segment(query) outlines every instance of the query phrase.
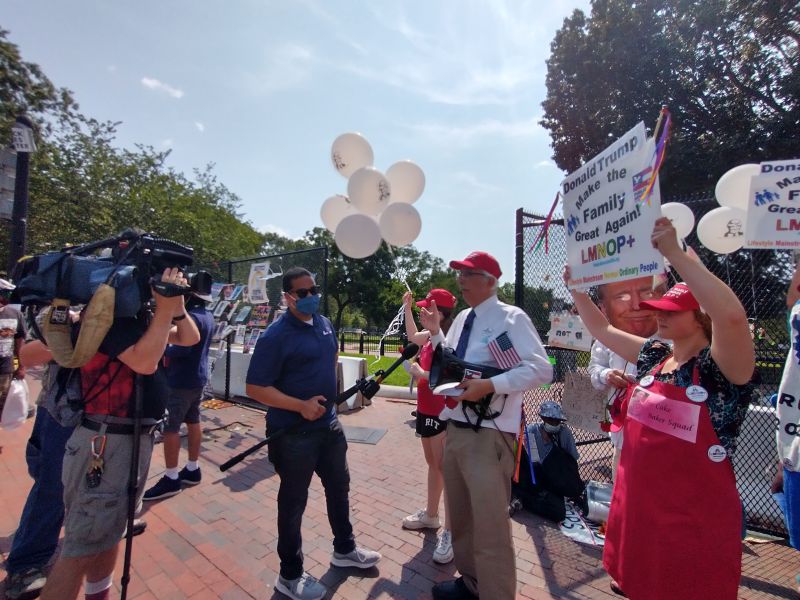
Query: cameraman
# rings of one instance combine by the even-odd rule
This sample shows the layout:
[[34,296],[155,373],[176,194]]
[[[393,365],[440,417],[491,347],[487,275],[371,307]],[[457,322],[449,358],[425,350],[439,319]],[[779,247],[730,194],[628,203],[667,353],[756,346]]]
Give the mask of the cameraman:
[[[136,374],[141,374],[144,398],[141,443],[138,468],[137,505],[140,500],[152,452],[152,431],[162,416],[167,395],[166,382],[159,364],[167,344],[192,345],[198,342],[199,334],[193,319],[186,319],[182,296],[166,297],[153,290],[155,309],[151,317],[141,312],[137,317],[115,319],[94,357],[81,368],[81,382],[85,405],[84,419],[67,442],[63,466],[64,500],[66,511],[64,540],[61,555],[51,571],[41,596],[45,600],[76,599],[84,579],[87,600],[104,600],[108,598],[120,540],[125,530],[128,510],[128,482],[132,458],[135,416]],[[160,279],[164,283],[185,287],[188,283],[178,268],[166,268]]]

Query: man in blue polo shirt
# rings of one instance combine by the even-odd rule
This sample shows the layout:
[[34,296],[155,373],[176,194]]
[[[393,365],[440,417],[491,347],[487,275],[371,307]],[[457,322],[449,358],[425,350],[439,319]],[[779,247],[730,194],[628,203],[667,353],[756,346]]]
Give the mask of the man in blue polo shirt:
[[380,560],[381,554],[356,546],[349,514],[349,472],[346,460],[347,442],[335,412],[337,341],[331,322],[319,314],[320,292],[310,272],[302,268],[293,268],[285,271],[282,283],[288,312],[270,326],[258,340],[248,369],[246,391],[248,396],[269,407],[267,415],[267,430],[269,434],[287,430],[268,444],[269,456],[280,479],[278,498],[278,552],[281,564],[276,589],[294,600],[320,600],[326,593],[327,588],[303,570],[301,524],[312,476],[316,471],[324,487],[329,520],[334,537],[331,564],[342,567],[370,568]]

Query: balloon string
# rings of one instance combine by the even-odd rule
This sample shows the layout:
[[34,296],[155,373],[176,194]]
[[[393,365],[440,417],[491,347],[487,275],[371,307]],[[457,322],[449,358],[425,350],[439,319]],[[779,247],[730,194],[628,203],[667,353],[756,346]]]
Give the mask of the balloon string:
[[[370,364],[373,365],[380,361],[380,349],[383,345],[385,339],[387,335],[393,335],[398,334],[404,325],[405,317],[404,306],[401,304],[400,308],[382,335],[376,350],[375,360]],[[395,264],[395,275],[404,285],[409,292],[412,291],[405,276],[405,271],[401,266],[399,262],[399,258],[392,250],[391,244],[386,243],[390,255],[393,259]]]

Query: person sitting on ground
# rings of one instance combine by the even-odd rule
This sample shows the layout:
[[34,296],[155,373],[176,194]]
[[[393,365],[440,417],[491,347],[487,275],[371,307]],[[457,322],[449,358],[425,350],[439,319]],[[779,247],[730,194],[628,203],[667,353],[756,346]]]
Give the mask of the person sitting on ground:
[[579,477],[578,466],[579,455],[572,432],[564,424],[566,420],[560,405],[549,400],[542,403],[539,412],[541,421],[527,426],[525,437],[520,441],[524,444],[518,483],[512,483],[512,491],[514,498],[518,499],[526,509],[545,518],[558,522],[566,517],[565,497],[573,498],[577,505],[586,513],[584,490],[586,485]]
[[[446,439],[446,421],[440,420],[440,414],[445,406],[445,396],[433,394],[428,384],[429,374],[433,356],[433,350],[428,329],[418,331],[412,309],[413,297],[410,291],[404,294],[403,301],[405,312],[405,326],[409,341],[421,346],[418,361],[413,363],[410,371],[417,379],[418,408],[416,412],[416,431],[421,438],[424,455],[428,466],[427,479],[427,503],[426,508],[404,518],[402,524],[402,528],[415,530],[428,528],[437,529],[442,525],[438,515],[439,502],[444,488],[442,464]],[[417,307],[429,308],[434,301],[442,319],[441,327],[445,335],[451,325],[456,299],[454,295],[445,289],[431,289],[424,300],[416,302]],[[434,561],[441,564],[447,563],[453,560],[452,540],[449,512],[446,508],[447,501],[445,496],[445,511],[444,528],[438,537],[433,556]]]

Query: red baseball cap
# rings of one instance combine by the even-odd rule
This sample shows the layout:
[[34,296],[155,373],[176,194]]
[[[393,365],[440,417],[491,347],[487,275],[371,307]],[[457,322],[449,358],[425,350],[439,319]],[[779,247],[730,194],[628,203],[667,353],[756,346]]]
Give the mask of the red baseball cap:
[[429,291],[425,299],[416,302],[416,305],[425,308],[429,307],[433,300],[439,308],[452,309],[456,303],[456,297],[446,289],[436,288]]
[[676,312],[681,311],[695,310],[700,308],[700,305],[688,287],[685,283],[678,283],[669,290],[659,299],[641,302],[639,304],[640,308],[645,308],[655,310]]
[[485,271],[494,277],[499,278],[502,274],[499,264],[495,258],[486,252],[478,251],[470,253],[463,261],[450,261],[449,266],[455,270],[472,269]]

